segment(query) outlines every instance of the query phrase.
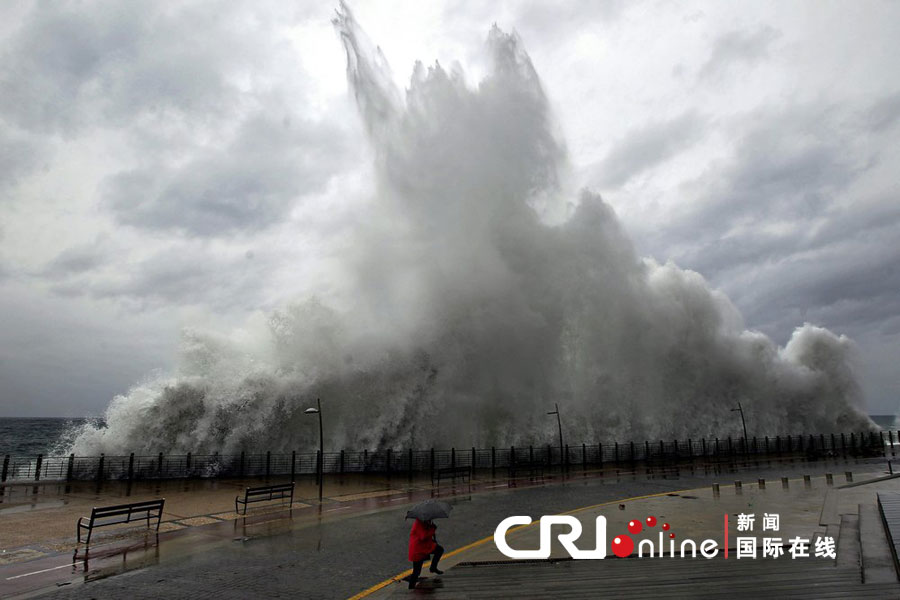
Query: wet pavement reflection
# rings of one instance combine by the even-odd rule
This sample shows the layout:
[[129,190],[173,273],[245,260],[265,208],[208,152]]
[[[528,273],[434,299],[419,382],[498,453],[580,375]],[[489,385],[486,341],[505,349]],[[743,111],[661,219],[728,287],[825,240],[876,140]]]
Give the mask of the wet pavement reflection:
[[[477,473],[471,482],[448,482],[438,488],[421,479],[373,479],[365,485],[351,477],[326,479],[326,488],[332,494],[320,505],[310,500],[301,500],[289,509],[280,506],[252,508],[247,516],[233,514],[233,498],[248,481],[222,480],[193,480],[107,484],[100,495],[94,483],[40,483],[45,493],[35,496],[20,489],[4,495],[19,502],[0,511],[1,516],[79,503],[84,507],[98,500],[113,505],[123,498],[151,496],[167,497],[165,527],[158,536],[137,530],[99,538],[91,548],[77,547],[73,553],[50,553],[26,561],[0,565],[0,588],[4,597],[65,587],[78,597],[74,588],[81,584],[106,580],[122,573],[143,569],[157,573],[161,582],[174,581],[169,572],[180,573],[189,568],[204,569],[219,564],[226,579],[233,576],[227,570],[257,560],[274,565],[308,563],[311,567],[338,563],[345,574],[338,587],[358,591],[406,567],[404,544],[408,526],[402,518],[407,506],[428,498],[445,498],[456,506],[454,520],[439,530],[445,548],[461,546],[490,533],[500,519],[514,512],[561,511],[601,499],[669,489],[684,489],[688,484],[734,472],[767,470],[765,465],[750,464],[727,469],[704,465],[602,470],[578,469],[510,480],[490,477],[490,473]],[[181,508],[214,492],[216,501],[231,504],[231,509],[183,510],[169,500],[173,495],[184,499]],[[829,465],[800,463],[774,465],[780,475],[820,471]],[[295,586],[326,586],[308,573],[295,573]],[[854,461],[845,469],[872,470],[878,461]],[[347,562],[356,563],[357,575],[346,581]],[[65,498],[50,499],[54,493],[68,494]],[[195,527],[181,524],[196,520]]]

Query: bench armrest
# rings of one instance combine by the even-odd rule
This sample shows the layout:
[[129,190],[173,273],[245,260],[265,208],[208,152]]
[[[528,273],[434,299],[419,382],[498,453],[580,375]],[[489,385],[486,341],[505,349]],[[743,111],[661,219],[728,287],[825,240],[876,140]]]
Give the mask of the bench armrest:
[[89,521],[89,517],[79,517],[76,528],[76,538],[78,543],[81,543],[81,529],[83,528],[88,529],[90,535],[91,527],[88,525],[83,525],[82,522],[83,520],[88,519]]

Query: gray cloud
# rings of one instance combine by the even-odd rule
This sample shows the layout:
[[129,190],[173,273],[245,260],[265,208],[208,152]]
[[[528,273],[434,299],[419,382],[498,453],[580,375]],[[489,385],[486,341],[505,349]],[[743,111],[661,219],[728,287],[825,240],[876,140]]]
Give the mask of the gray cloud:
[[274,119],[267,115],[257,115],[246,120],[235,137],[227,146],[201,150],[186,164],[176,167],[156,165],[126,171],[110,177],[103,186],[104,203],[121,223],[141,228],[183,231],[202,236],[226,235],[239,231],[253,231],[265,228],[284,219],[299,197],[319,192],[342,164],[344,144],[341,132],[332,126],[303,122],[293,123],[288,119]]
[[613,147],[597,168],[600,184],[607,186],[619,186],[635,176],[663,163],[701,139],[705,132],[706,120],[693,111],[689,111],[667,121],[655,121],[630,131]]
[[312,9],[285,8],[274,3],[261,12],[257,3],[228,4],[228,10],[218,10],[206,3],[167,6],[95,2],[88,6],[67,2],[34,5],[4,45],[0,65],[0,115],[23,132],[14,137],[0,127],[0,175],[5,183],[37,166],[39,151],[24,133],[45,137],[59,133],[70,139],[102,128],[114,128],[128,147],[121,157],[137,156],[138,165],[107,177],[101,186],[102,202],[120,223],[142,228],[208,236],[258,230],[284,219],[299,197],[321,191],[340,163],[346,145],[339,125],[310,120],[294,104],[303,98],[303,77],[269,83],[272,68],[296,58],[282,36],[272,36],[272,27],[290,24]]
[[[900,297],[895,293],[900,286],[900,242],[883,240],[882,252],[874,257],[867,248],[845,244],[835,244],[819,252],[791,256],[764,269],[765,277],[758,277],[756,286],[745,291],[744,296],[753,311],[745,316],[763,323],[774,309],[790,315],[802,314],[806,318],[815,315],[832,326],[845,330],[868,326],[892,315],[900,314]],[[895,226],[892,232],[896,236],[900,228]]]
[[867,330],[880,328],[900,313],[900,267],[900,206],[888,197],[877,203],[875,208],[835,207],[809,219],[792,224],[785,223],[783,232],[778,234],[761,231],[767,226],[779,222],[760,219],[758,224],[721,239],[710,238],[682,247],[677,259],[679,263],[700,271],[725,290],[742,311],[747,323],[783,343],[794,326],[806,321],[818,323],[856,338]]
[[104,235],[91,243],[70,247],[59,254],[43,268],[40,274],[51,279],[60,279],[94,270],[108,263],[111,257],[111,250],[107,245],[107,239]]
[[884,97],[875,102],[865,113],[866,120],[871,130],[876,131],[882,131],[888,129],[894,125],[900,117],[900,92],[898,92]]
[[[690,208],[672,218],[667,227],[647,238],[651,252],[674,258],[680,264],[700,272],[725,290],[740,308],[748,324],[784,344],[793,327],[809,320],[855,337],[888,322],[900,312],[897,290],[900,284],[900,205],[893,190],[877,194],[860,192],[859,182],[872,177],[888,139],[871,136],[867,111],[852,106],[804,105],[780,111],[761,111],[741,116],[731,129],[737,141],[730,157],[712,164],[701,177],[683,186],[681,192],[698,200]],[[865,146],[858,146],[856,140],[867,139]],[[890,106],[889,99],[874,106]]]
[[763,26],[755,31],[749,32],[740,30],[728,32],[717,37],[713,43],[711,53],[707,60],[700,68],[697,75],[699,80],[717,79],[723,76],[731,69],[739,64],[749,65],[767,57],[770,46],[782,35],[779,31],[769,26]]
[[130,264],[128,269],[114,269],[102,272],[85,272],[80,276],[71,276],[53,285],[51,289],[58,296],[74,297],[87,296],[96,299],[116,300],[135,310],[144,310],[169,306],[203,305],[219,310],[250,310],[258,308],[267,288],[266,281],[272,266],[264,259],[258,259],[254,253],[222,253],[200,244],[180,244],[158,252],[145,259]]
[[73,133],[87,125],[129,122],[147,111],[169,119],[184,114],[203,119],[230,114],[239,107],[241,91],[236,79],[252,71],[272,42],[259,28],[259,20],[237,18],[241,7],[229,11],[217,10],[207,4],[170,6],[150,4],[96,2],[87,7],[79,3],[37,3],[4,48],[0,70],[0,111],[21,127],[35,131]]
[[586,0],[561,3],[550,3],[528,2],[522,4],[518,10],[515,21],[524,27],[544,32],[549,28],[556,35],[570,35],[573,29],[584,24],[586,20],[591,23],[603,22],[607,23],[617,20],[628,7],[628,3],[622,0]]
[[[512,26],[529,42],[536,43],[550,41],[554,43],[569,37],[572,33],[587,26],[608,25],[614,22],[633,4],[622,0],[573,0],[561,3],[525,2],[499,2],[491,3],[454,0],[443,5],[441,22],[447,24],[461,35],[472,35],[476,40],[484,27],[494,21],[503,26]],[[498,14],[504,15],[509,18],[498,22]]]
[[[48,151],[47,145],[34,137],[4,126],[0,121],[0,187],[7,187],[15,184],[23,177],[29,174],[41,165]],[[4,197],[0,196],[0,201],[4,201]]]
[[75,416],[98,415],[109,399],[125,390],[155,369],[167,367],[177,341],[171,313],[134,313],[120,311],[107,302],[103,309],[75,298],[44,294],[37,288],[14,281],[4,282],[0,299],[0,397],[0,416]]
[[[698,256],[715,256],[702,247],[708,244],[720,244],[727,248],[735,239],[735,248],[752,256],[752,250],[740,236],[745,229],[750,237],[760,235],[758,245],[768,247],[768,251],[778,251],[778,234],[757,233],[763,225],[781,223],[790,228],[800,228],[788,234],[793,244],[813,230],[801,225],[829,210],[835,199],[874,164],[876,157],[847,152],[847,148],[857,132],[846,130],[844,113],[827,106],[804,105],[777,111],[761,111],[740,117],[732,133],[737,138],[732,155],[722,162],[713,162],[700,177],[682,185],[681,193],[698,200],[677,216],[664,234],[668,243],[687,239]],[[711,263],[701,263],[691,268],[714,269]]]

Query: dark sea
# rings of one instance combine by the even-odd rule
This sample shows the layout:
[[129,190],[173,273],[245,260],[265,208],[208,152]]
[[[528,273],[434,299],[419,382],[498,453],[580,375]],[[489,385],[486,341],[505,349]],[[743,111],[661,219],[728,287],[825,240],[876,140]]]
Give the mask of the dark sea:
[[47,455],[64,453],[60,449],[70,441],[78,427],[87,422],[97,422],[99,419],[75,418],[10,418],[0,417],[0,455],[23,456],[42,454]]
[[[63,455],[68,444],[73,438],[78,427],[86,422],[103,423],[102,419],[90,418],[9,418],[0,417],[0,456],[8,454],[12,456]],[[896,417],[891,415],[870,415],[874,422],[885,429],[897,429],[895,422]]]
[[878,425],[884,429],[896,430],[898,426],[894,423],[896,423],[897,417],[892,415],[870,415],[870,418]]

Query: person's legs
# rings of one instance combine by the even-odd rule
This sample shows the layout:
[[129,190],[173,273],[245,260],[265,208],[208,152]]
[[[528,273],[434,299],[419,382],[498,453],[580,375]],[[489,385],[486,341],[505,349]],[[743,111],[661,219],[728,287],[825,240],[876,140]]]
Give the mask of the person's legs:
[[418,579],[421,573],[422,567],[425,560],[413,561],[413,571],[409,578],[409,588],[411,589],[415,588]]
[[441,557],[444,551],[443,547],[439,545],[436,545],[432,555],[432,559],[430,567],[430,571],[440,575],[444,573],[438,569],[438,564]]

